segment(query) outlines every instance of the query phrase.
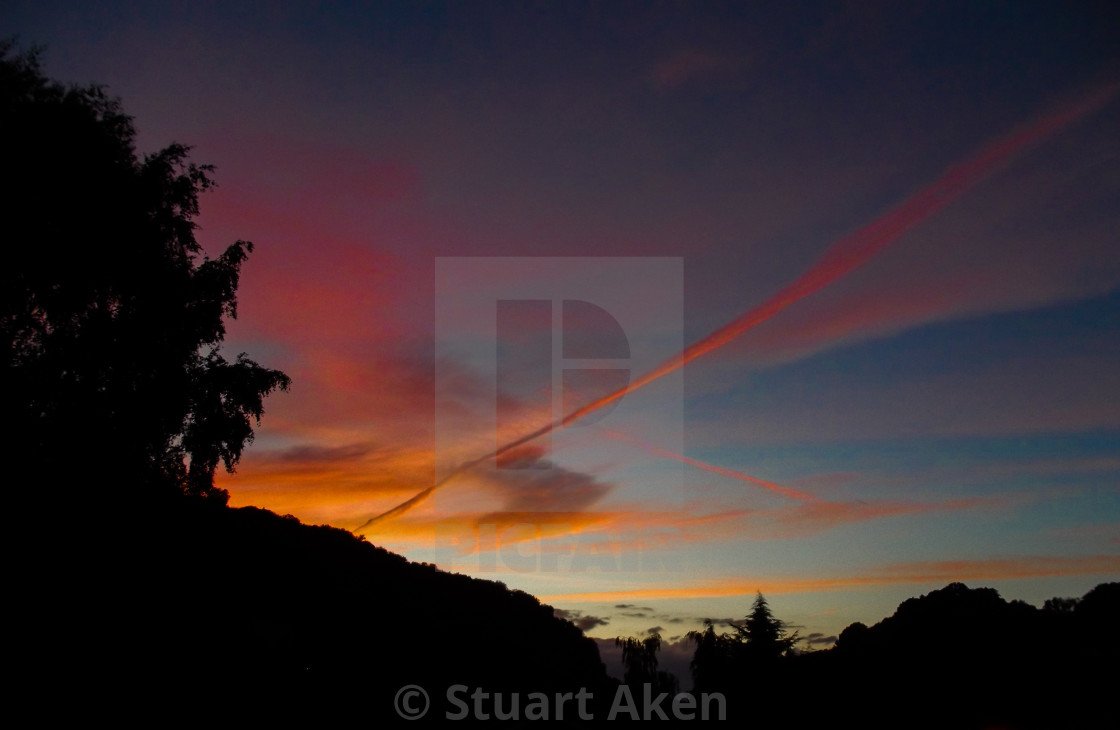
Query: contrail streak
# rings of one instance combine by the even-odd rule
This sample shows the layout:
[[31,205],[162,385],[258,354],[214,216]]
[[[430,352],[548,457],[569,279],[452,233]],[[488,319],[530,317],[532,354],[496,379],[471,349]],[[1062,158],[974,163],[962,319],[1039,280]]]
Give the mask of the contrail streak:
[[479,457],[461,464],[432,486],[423,490],[408,500],[385,512],[379,514],[369,519],[353,530],[357,532],[385,520],[390,519],[404,513],[416,505],[424,501],[436,490],[470,469],[478,465],[549,433],[557,426],[553,422],[538,429]]
[[584,406],[564,417],[562,424],[566,425],[603,406],[680,368],[685,364],[736,339],[744,333],[774,316],[790,305],[830,284],[860,266],[912,228],[932,215],[960,196],[1026,147],[1040,141],[1107,102],[1120,89],[1120,85],[1112,85],[1075,106],[1042,119],[1014,134],[992,144],[971,160],[951,168],[940,178],[902,203],[898,207],[834,243],[818,263],[766,302],[746,313],[624,387]]
[[615,431],[606,431],[608,436],[632,444],[657,456],[678,461],[691,466],[735,479],[757,485],[780,495],[804,502],[813,502],[820,501],[815,496],[801,491],[743,473],[724,468],[666,450],[638,440],[623,433]]
[[952,167],[938,179],[874,221],[835,242],[815,265],[764,303],[744,314],[627,385],[568,414],[557,423],[550,423],[518,439],[457,467],[437,483],[397,506],[366,521],[357,530],[400,515],[424,500],[436,490],[469,469],[574,421],[680,368],[685,364],[734,340],[746,332],[771,318],[792,304],[818,291],[859,267],[911,229],[940,210],[986,178],[1024,149],[1043,140],[1110,101],[1120,88],[1120,84],[1111,84],[1076,105],[1042,118],[991,144],[970,160]]

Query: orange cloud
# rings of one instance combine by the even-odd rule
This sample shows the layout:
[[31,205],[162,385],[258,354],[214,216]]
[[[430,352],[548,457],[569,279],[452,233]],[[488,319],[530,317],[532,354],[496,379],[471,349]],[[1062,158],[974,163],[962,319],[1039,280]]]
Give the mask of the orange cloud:
[[703,514],[682,514],[678,512],[660,512],[638,511],[625,513],[625,520],[609,523],[604,527],[618,531],[661,533],[664,541],[671,543],[701,543],[728,540],[754,539],[758,540],[781,539],[819,534],[839,526],[907,515],[916,515],[1004,506],[1010,501],[1006,497],[957,499],[940,502],[920,502],[893,500],[830,502],[817,501],[768,510],[739,508]]
[[944,561],[923,561],[885,565],[864,574],[837,578],[761,578],[753,579],[741,578],[713,583],[695,583],[689,586],[543,595],[539,599],[550,602],[648,600],[674,598],[700,598],[748,595],[760,591],[767,594],[786,593],[805,593],[847,589],[868,586],[913,583],[945,583],[957,581],[1004,580],[1039,577],[1120,574],[1120,556],[1104,555],[1091,555],[1076,557],[1025,557],[1006,559]]
[[940,502],[918,502],[895,500],[883,500],[836,502],[818,501],[796,505],[785,509],[753,511],[741,519],[742,532],[737,532],[734,536],[761,539],[786,538],[817,534],[844,524],[851,524],[904,515],[917,515],[1006,505],[1008,500],[1000,497],[988,498],[977,497],[957,499]]
[[697,514],[700,504],[687,511],[651,509],[650,505],[621,505],[612,510],[550,511],[461,511],[450,514],[430,513],[383,524],[376,534],[378,543],[425,544],[452,537],[461,554],[499,551],[512,544],[537,541],[541,554],[552,551],[570,552],[577,541],[581,549],[618,556],[627,551],[647,552],[677,549],[685,545],[744,539],[778,539],[818,534],[839,526],[893,517],[1001,506],[1009,501],[1001,498],[972,498],[933,503],[894,501],[828,503],[817,501],[768,511],[742,508]]
[[285,449],[255,450],[247,454],[236,474],[217,474],[217,484],[231,492],[231,503],[235,506],[254,505],[283,514],[293,514],[309,522],[348,521],[355,510],[369,510],[371,504],[383,504],[387,500],[397,501],[402,494],[411,493],[417,485],[431,479],[432,463],[430,452],[420,449],[399,448],[395,449],[378,448],[369,443],[352,443],[344,446],[299,445]]

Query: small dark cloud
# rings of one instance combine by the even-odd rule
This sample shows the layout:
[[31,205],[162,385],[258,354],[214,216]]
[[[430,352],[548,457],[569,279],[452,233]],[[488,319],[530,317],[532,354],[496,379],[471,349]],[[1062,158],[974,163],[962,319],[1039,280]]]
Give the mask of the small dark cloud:
[[617,609],[626,609],[633,608],[636,606],[633,604],[616,604],[614,607]]
[[809,634],[805,638],[805,642],[810,646],[829,646],[835,644],[839,638],[835,635],[831,635],[827,636],[819,632],[814,632]]
[[656,634],[660,634],[664,629],[663,627],[658,625],[647,629],[647,634],[651,635]]
[[595,504],[613,488],[613,484],[598,481],[594,476],[561,467],[543,458],[539,449],[523,449],[514,451],[514,456],[507,456],[506,466],[522,468],[509,468],[486,471],[484,475],[493,490],[498,492],[503,501],[503,511],[516,512],[578,512],[586,510]]
[[598,626],[608,625],[609,621],[609,617],[604,618],[591,615],[584,615],[582,611],[554,608],[554,615],[559,618],[569,621],[585,632]]
[[311,444],[302,444],[279,450],[268,452],[259,457],[266,460],[287,463],[333,463],[356,460],[361,458],[373,451],[373,444],[367,443],[355,443],[341,446],[323,446]]
[[680,617],[675,617],[667,619],[667,622],[671,624],[683,623],[684,619]]
[[609,623],[609,619],[592,616],[587,616],[581,617],[572,622],[582,631],[587,631],[597,626],[606,625]]

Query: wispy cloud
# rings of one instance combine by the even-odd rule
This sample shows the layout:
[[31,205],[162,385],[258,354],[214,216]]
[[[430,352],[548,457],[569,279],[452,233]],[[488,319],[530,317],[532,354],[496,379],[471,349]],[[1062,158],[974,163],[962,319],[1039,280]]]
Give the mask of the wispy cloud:
[[618,431],[608,431],[607,435],[615,439],[627,442],[647,452],[659,457],[670,459],[701,469],[737,480],[747,482],[764,488],[774,493],[801,501],[815,501],[816,497],[808,493],[765,480],[740,472],[721,467],[676,453],[648,444]]
[[[625,555],[677,550],[684,546],[747,540],[789,539],[821,534],[840,526],[897,517],[1005,507],[1015,501],[1007,496],[926,502],[893,500],[801,503],[778,509],[726,508],[699,502],[677,509],[658,509],[651,505],[622,505],[612,510],[510,512],[457,512],[453,514],[415,514],[386,525],[377,533],[378,541],[443,541],[463,555],[503,551],[531,542],[530,553],[566,555],[574,560],[577,553],[621,559]],[[639,612],[653,609],[637,608]]]
[[687,586],[650,588],[549,595],[540,597],[547,601],[614,601],[630,599],[700,598],[747,595],[760,591],[767,594],[804,593],[894,584],[945,583],[957,581],[1002,580],[1057,576],[1120,574],[1120,555],[1091,555],[1074,557],[1041,556],[1000,559],[941,561],[921,561],[889,564],[861,574],[840,577],[802,578],[785,579],[769,577],[728,579],[717,583],[697,582]]
[[582,611],[576,610],[569,610],[554,608],[554,615],[562,619],[570,621],[583,631],[588,631],[599,626],[604,626],[610,624],[609,617],[605,618],[591,615],[585,615]]
[[563,423],[570,423],[682,367],[686,364],[732,342],[797,302],[816,293],[859,268],[911,230],[967,192],[1025,149],[1049,137],[1067,125],[1094,111],[1112,99],[1120,89],[1120,85],[1111,85],[1075,104],[1040,119],[984,147],[977,155],[951,168],[939,178],[888,212],[830,245],[817,263],[773,296],[687,348],[677,357],[671,358],[655,369],[635,379],[624,388],[596,400],[564,416]]

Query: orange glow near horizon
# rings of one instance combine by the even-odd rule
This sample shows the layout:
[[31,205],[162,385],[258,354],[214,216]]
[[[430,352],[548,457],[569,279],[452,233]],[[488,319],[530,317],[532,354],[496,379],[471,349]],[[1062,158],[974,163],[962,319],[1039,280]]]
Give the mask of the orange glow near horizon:
[[538,597],[543,601],[557,602],[642,600],[723,597],[755,594],[758,590],[766,594],[803,593],[846,589],[877,585],[924,583],[939,583],[968,580],[1001,580],[1040,577],[1110,574],[1120,572],[1120,556],[1095,555],[1080,557],[1040,557],[967,561],[927,561],[889,565],[870,573],[845,577],[801,580],[773,578],[740,579],[682,587],[653,588],[543,595]]

